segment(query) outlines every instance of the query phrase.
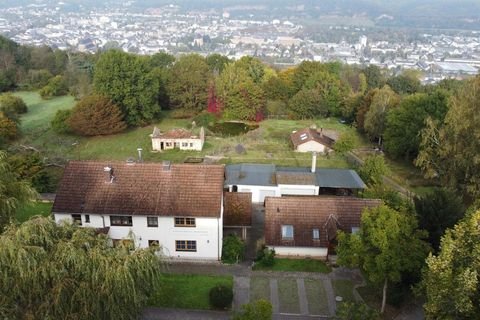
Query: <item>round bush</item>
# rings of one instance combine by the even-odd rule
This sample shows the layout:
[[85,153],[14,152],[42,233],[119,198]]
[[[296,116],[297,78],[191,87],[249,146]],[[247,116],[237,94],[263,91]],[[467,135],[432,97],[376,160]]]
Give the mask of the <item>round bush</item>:
[[227,309],[231,306],[233,299],[233,291],[231,287],[223,285],[217,285],[211,289],[209,294],[210,302],[211,306],[216,309],[220,309],[222,310]]

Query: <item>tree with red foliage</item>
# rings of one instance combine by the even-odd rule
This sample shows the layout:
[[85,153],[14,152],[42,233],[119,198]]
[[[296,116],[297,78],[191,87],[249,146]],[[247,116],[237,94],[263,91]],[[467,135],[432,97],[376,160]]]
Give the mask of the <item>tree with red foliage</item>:
[[209,87],[208,94],[208,105],[207,110],[209,113],[218,114],[220,111],[219,106],[219,102],[216,95],[215,91],[215,87],[214,83],[211,83]]

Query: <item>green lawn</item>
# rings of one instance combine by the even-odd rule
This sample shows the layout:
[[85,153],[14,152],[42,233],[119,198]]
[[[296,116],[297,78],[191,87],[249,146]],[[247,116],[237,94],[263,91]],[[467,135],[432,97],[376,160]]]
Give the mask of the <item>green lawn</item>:
[[149,306],[192,309],[210,309],[209,298],[209,292],[211,288],[218,284],[221,284],[233,287],[233,276],[217,276],[195,275],[165,274],[160,280],[159,291],[153,294],[149,302]]
[[251,277],[250,280],[250,301],[256,301],[260,299],[264,299],[268,301],[270,300],[270,282],[269,278],[259,277]]
[[71,109],[75,103],[73,96],[67,96],[57,97],[47,100],[43,100],[37,92],[16,92],[15,95],[22,98],[28,107],[28,111],[21,119],[21,129],[28,134],[34,131],[42,129],[49,126],[51,121],[58,110]]
[[300,313],[300,306],[299,302],[298,289],[296,279],[292,278],[280,278],[276,281],[278,281],[279,308],[281,313],[293,313],[297,314]]
[[331,268],[324,263],[323,261],[310,259],[293,259],[275,258],[275,264],[271,267],[266,267],[259,265],[255,265],[253,269],[260,271],[280,271],[303,272],[314,272],[327,273],[331,272]]
[[[71,96],[58,97],[43,101],[36,92],[19,92],[15,94],[23,98],[30,110],[21,119],[21,128],[24,136],[19,143],[30,145],[43,151],[51,158],[65,159],[102,160],[118,160],[123,161],[130,157],[137,157],[137,147],[142,147],[144,151],[144,160],[157,162],[168,160],[175,162],[182,162],[189,157],[216,156],[222,158],[221,163],[259,162],[290,166],[311,166],[311,155],[293,152],[289,137],[292,131],[307,127],[315,123],[318,128],[336,130],[339,134],[350,132],[356,136],[357,147],[365,144],[364,140],[356,133],[355,129],[341,123],[335,118],[312,120],[268,120],[261,122],[258,129],[239,136],[222,138],[207,132],[206,144],[201,152],[176,150],[159,153],[151,153],[151,141],[149,136],[152,132],[154,126],[158,126],[162,131],[180,127],[187,128],[191,123],[191,119],[171,119],[168,112],[164,112],[164,118],[154,124],[141,128],[130,129],[120,134],[86,138],[73,135],[58,135],[50,129],[50,122],[53,118],[57,110],[72,108],[75,102]],[[330,157],[318,156],[317,161],[317,167],[325,167],[348,168],[349,165],[343,156],[334,155]],[[246,150],[246,154],[236,154],[235,147],[239,144],[243,145]]]
[[305,279],[305,288],[308,301],[308,306],[310,314],[319,315],[329,315],[328,302],[326,292],[322,280],[312,279]]
[[343,301],[354,302],[356,301],[355,297],[353,293],[354,287],[353,283],[349,280],[338,279],[336,280],[332,280],[332,285],[336,296],[341,296],[343,299]]
[[49,216],[51,213],[51,211],[53,203],[45,202],[34,202],[34,203],[22,206],[17,211],[15,217],[18,222],[23,222],[27,220],[31,217],[36,215]]

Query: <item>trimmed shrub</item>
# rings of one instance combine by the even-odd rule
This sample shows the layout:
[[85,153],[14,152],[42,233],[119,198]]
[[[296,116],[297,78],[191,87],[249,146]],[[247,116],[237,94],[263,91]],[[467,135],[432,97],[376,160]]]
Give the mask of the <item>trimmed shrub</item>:
[[225,263],[237,263],[242,260],[243,260],[244,254],[245,245],[243,241],[239,237],[235,235],[230,235],[223,239],[222,256],[222,261]]
[[16,138],[18,133],[18,130],[17,125],[15,122],[4,115],[3,112],[0,112],[0,144],[10,141]]
[[257,255],[256,260],[255,260],[257,264],[267,267],[272,267],[275,263],[275,250],[267,248],[264,244],[261,249],[258,251]]
[[27,106],[22,98],[13,95],[9,93],[0,95],[0,111],[4,113],[8,118],[15,121],[18,117],[19,113],[20,114],[26,113],[28,110]]
[[223,310],[227,309],[231,306],[233,299],[233,291],[231,287],[223,285],[217,285],[210,290],[209,295],[210,300],[210,304],[214,309],[218,309]]
[[272,320],[272,306],[270,302],[264,299],[261,299],[244,305],[243,304],[241,312],[233,317],[233,320]]
[[86,136],[107,135],[117,133],[122,131],[127,127],[123,119],[124,116],[118,107],[108,98],[100,95],[93,95],[84,98],[72,109],[72,113],[67,122],[70,127],[75,133]]
[[59,96],[66,95],[68,92],[68,87],[66,81],[65,81],[63,76],[57,75],[49,80],[47,85],[40,89],[39,93],[43,99],[48,99],[55,96]]
[[53,131],[57,133],[62,134],[70,133],[72,130],[68,122],[68,120],[72,114],[72,110],[58,110],[50,124]]

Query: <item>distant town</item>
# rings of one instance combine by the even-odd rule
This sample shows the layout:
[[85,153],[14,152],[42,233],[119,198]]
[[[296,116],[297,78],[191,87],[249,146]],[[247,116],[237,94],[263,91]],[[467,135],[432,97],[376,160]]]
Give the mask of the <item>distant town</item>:
[[398,32],[390,30],[381,33],[383,37],[377,32],[372,35],[372,27],[349,24],[325,24],[321,31],[328,35],[336,34],[341,36],[320,37],[299,19],[277,18],[234,16],[228,11],[211,10],[207,12],[191,10],[187,11],[173,4],[136,12],[129,9],[129,3],[93,10],[87,8],[75,12],[63,9],[61,1],[54,7],[44,4],[33,4],[26,6],[0,9],[0,32],[18,43],[38,46],[45,45],[55,48],[85,52],[92,52],[114,48],[145,55],[163,51],[177,55],[194,52],[204,55],[217,53],[236,59],[246,56],[254,56],[280,68],[295,65],[305,60],[325,62],[340,61],[347,64],[374,65],[389,69],[395,74],[407,69],[421,70],[421,80],[423,84],[434,83],[446,78],[464,78],[478,73],[480,66],[480,31],[468,31],[428,33],[416,32],[414,37],[397,36]]

